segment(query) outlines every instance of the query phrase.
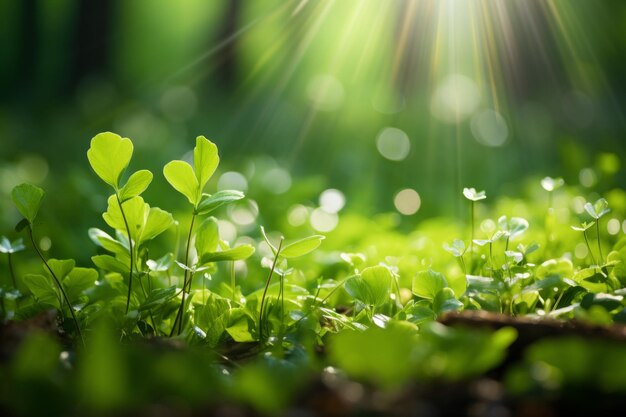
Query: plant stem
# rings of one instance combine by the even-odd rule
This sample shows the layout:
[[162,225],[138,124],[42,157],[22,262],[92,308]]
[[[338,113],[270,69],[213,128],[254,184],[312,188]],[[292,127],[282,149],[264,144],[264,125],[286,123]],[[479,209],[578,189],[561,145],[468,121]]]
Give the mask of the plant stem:
[[28,226],[28,233],[32,244],[39,257],[42,261],[49,272],[53,278],[61,293],[63,298],[68,306],[71,316],[75,323],[77,331],[81,340],[82,345],[85,346],[85,342],[81,331],[79,323],[76,317],[71,304],[63,287],[60,281],[44,257],[35,241],[33,234],[32,226],[30,223]]
[[282,246],[283,240],[282,236],[270,270],[268,276],[262,297],[260,306],[259,319],[259,324],[258,322],[259,330],[259,339],[262,339],[263,335],[263,311],[264,303],[274,270],[275,270],[276,264],[279,257]]
[[233,303],[234,302],[236,301],[235,284],[236,284],[235,279],[236,279],[235,272],[235,261],[232,261],[230,266],[231,266],[230,270],[231,278],[232,299]]
[[[184,276],[182,292],[182,298],[181,303],[170,335],[171,337],[174,331],[178,326],[177,335],[180,335],[182,331],[183,316],[186,294],[191,288],[191,282],[188,283],[188,270],[184,268]],[[196,215],[197,214],[193,213],[191,221],[186,244],[185,261],[185,266],[188,266],[189,260],[189,256],[191,241]],[[194,277],[192,275],[189,281]],[[189,287],[189,290],[186,288]]]
[[586,234],[586,230],[583,230],[583,234],[586,245],[590,256],[594,265],[597,264],[595,260],[595,258],[590,247],[590,245]]
[[8,261],[10,273],[12,281],[13,287],[17,289],[16,279],[13,264],[12,259],[12,255],[9,251],[8,256]]
[[462,267],[464,275],[467,275],[467,271],[465,262],[462,254],[460,257],[458,257],[460,261],[460,263]]
[[600,263],[604,262],[604,258],[602,252],[600,239],[600,235],[599,220],[601,219],[597,219],[596,222],[596,226],[597,242],[599,253],[600,258],[599,261]]
[[470,201],[470,211],[471,231],[471,237],[469,247],[470,257],[470,261],[471,259],[473,254],[473,250],[474,230],[474,201]]
[[122,202],[120,201],[118,193],[116,191],[116,198],[125,226],[128,238],[129,246],[129,255],[130,259],[129,272],[129,279],[128,288],[127,301],[125,310],[125,314],[128,314],[129,310],[130,303],[132,290],[133,268],[134,264],[134,253],[132,239],[129,226],[122,206]]

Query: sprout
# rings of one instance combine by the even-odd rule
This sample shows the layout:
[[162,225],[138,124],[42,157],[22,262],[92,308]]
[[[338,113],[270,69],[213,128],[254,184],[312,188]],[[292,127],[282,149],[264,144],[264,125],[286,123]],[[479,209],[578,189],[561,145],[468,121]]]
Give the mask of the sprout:
[[560,188],[565,184],[563,179],[559,177],[558,178],[554,178],[547,176],[541,180],[541,185],[543,189],[549,192],[552,192]]
[[463,195],[469,200],[473,202],[479,201],[485,199],[486,199],[486,194],[484,190],[479,192],[477,192],[475,188],[464,188],[463,191]]

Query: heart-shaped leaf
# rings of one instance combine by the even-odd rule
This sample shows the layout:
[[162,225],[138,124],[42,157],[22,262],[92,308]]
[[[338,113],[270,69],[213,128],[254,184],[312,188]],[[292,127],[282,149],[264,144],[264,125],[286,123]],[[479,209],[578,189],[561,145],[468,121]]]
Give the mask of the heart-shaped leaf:
[[59,281],[62,281],[72,270],[75,266],[75,262],[73,259],[61,260],[53,259],[49,259],[47,263],[56,276]]
[[4,236],[0,240],[0,253],[5,253],[10,254],[18,252],[25,249],[22,237],[11,243],[10,240]]
[[481,191],[479,192],[474,188],[464,188],[463,190],[463,194],[468,200],[473,201],[479,201],[485,199],[486,199],[486,195],[485,191]]
[[584,208],[590,216],[597,220],[599,219],[610,211],[608,207],[608,201],[603,198],[599,198],[593,205],[589,202],[584,205]]
[[204,215],[208,214],[223,205],[235,201],[240,200],[244,198],[244,194],[240,191],[236,190],[223,190],[211,195],[207,194],[203,194],[201,200],[196,209],[196,214],[200,215]]
[[23,183],[13,188],[12,193],[12,199],[17,209],[28,222],[32,224],[38,212],[45,193],[41,188],[27,183]]
[[102,180],[113,187],[117,192],[119,185],[119,179],[129,163],[133,153],[133,145],[130,139],[122,137],[112,132],[105,132],[97,135],[91,140],[91,144],[87,154],[91,167]]
[[361,278],[369,290],[369,299],[367,300],[368,304],[379,306],[384,304],[390,299],[389,296],[393,276],[389,268],[379,265],[366,268],[361,272]]
[[508,234],[509,238],[513,238],[522,234],[528,229],[529,225],[528,221],[526,219],[519,217],[513,217],[509,219],[505,216],[501,216],[498,220],[498,224],[502,231]]
[[165,165],[163,172],[165,177],[172,187],[185,196],[195,208],[199,202],[201,196],[199,183],[192,167],[186,162],[178,160],[174,160]]
[[138,196],[144,192],[147,188],[153,179],[153,175],[150,171],[146,170],[139,170],[131,175],[126,183],[119,192],[119,199],[123,202],[133,197]]
[[541,180],[541,185],[546,191],[551,192],[560,188],[564,185],[564,181],[563,178],[556,178],[546,177]]
[[421,271],[417,273],[412,282],[412,292],[421,297],[433,300],[438,292],[449,285],[444,277],[441,273],[430,270]]
[[443,247],[446,251],[450,253],[454,256],[457,257],[462,257],[465,252],[465,242],[459,239],[455,239],[452,243],[451,245],[445,243]]
[[194,167],[195,175],[198,181],[200,190],[204,189],[206,184],[213,174],[219,164],[219,158],[217,146],[203,136],[198,136],[196,139],[196,145],[194,149]]
[[319,235],[314,235],[296,241],[290,244],[285,246],[281,251],[280,256],[287,258],[294,258],[302,256],[307,254],[311,252],[320,246],[321,242],[325,239],[325,236]]
[[98,277],[98,273],[95,269],[77,267],[72,269],[70,273],[65,278],[63,281],[63,286],[67,296],[71,303],[76,302],[79,297],[84,291],[93,286]]

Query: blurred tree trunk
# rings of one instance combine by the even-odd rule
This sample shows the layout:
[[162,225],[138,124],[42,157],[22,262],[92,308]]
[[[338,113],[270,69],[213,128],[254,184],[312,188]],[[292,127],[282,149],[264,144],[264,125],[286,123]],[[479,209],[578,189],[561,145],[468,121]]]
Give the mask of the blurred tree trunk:
[[114,9],[114,0],[94,0],[84,1],[80,0],[78,4],[74,42],[74,54],[72,76],[70,82],[70,91],[73,92],[83,79],[88,76],[107,73],[109,69],[112,28],[112,21]]
[[238,60],[237,53],[237,48],[238,44],[236,36],[241,15],[242,4],[242,0],[225,0],[226,4],[222,21],[222,25],[218,28],[216,45],[222,45],[217,53],[216,66],[216,78],[219,83],[225,87],[231,87],[237,79]]

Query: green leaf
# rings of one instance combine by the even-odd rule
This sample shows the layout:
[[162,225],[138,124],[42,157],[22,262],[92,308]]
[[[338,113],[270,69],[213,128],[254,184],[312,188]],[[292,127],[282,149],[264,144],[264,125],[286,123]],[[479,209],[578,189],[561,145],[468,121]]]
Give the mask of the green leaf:
[[387,388],[402,386],[406,382],[416,373],[416,367],[414,363],[406,361],[412,361],[415,346],[417,346],[415,332],[400,326],[389,326],[385,329],[374,327],[361,332],[347,330],[331,337],[328,346],[328,351],[331,364],[337,365],[351,377],[372,382]]
[[204,254],[216,252],[219,241],[219,235],[217,219],[213,217],[210,217],[203,221],[196,231],[195,246],[198,258],[201,259]]
[[72,259],[65,260],[49,259],[48,264],[50,268],[54,273],[59,281],[61,281],[74,269],[75,265],[75,261]]
[[369,289],[369,298],[368,303],[377,306],[385,304],[389,299],[390,288],[393,278],[391,271],[387,267],[378,265],[380,266],[376,266],[365,268],[360,274],[362,279]]
[[463,194],[468,200],[476,202],[487,198],[484,190],[479,192],[474,188],[464,188],[463,190]]
[[600,197],[593,205],[588,202],[584,205],[584,208],[590,216],[597,220],[609,212],[608,203],[606,199]]
[[236,322],[226,329],[229,335],[237,342],[251,342],[255,340],[250,331],[250,324],[247,316],[243,316]]
[[433,301],[433,308],[438,316],[439,315],[449,311],[457,311],[463,309],[463,303],[456,299],[454,291],[450,288],[446,287],[437,293]]
[[294,258],[302,256],[307,254],[311,252],[320,246],[322,240],[325,239],[325,236],[319,235],[314,235],[299,240],[285,246],[281,251],[280,256],[287,258]]
[[153,239],[157,236],[166,231],[174,222],[172,215],[168,212],[156,207],[153,207],[149,209],[147,218],[141,230],[140,237],[138,241],[139,245],[143,244],[143,243]]
[[99,268],[106,271],[117,272],[121,274],[127,274],[129,271],[129,265],[125,264],[113,257],[109,255],[96,255],[91,258],[93,263]]
[[5,253],[10,254],[18,252],[25,249],[22,237],[12,242],[4,236],[0,240],[0,253]]
[[223,205],[235,201],[240,200],[244,198],[244,194],[240,191],[236,190],[223,190],[219,191],[212,195],[207,194],[203,194],[200,202],[196,210],[196,214],[200,215],[204,215],[208,214]]
[[124,219],[125,216],[131,235],[129,238],[136,242],[137,241],[145,222],[145,217],[148,206],[141,197],[134,197],[122,203],[124,216],[114,195],[108,198],[108,206],[107,210],[103,215],[105,222],[113,228],[119,231],[125,236],[127,235],[126,225]]
[[146,261],[146,264],[150,270],[150,271],[155,272],[163,272],[168,270],[171,266],[173,262],[173,253],[168,253],[160,258],[156,260],[150,260]]
[[498,220],[498,224],[501,229],[508,234],[511,239],[515,237],[524,233],[528,229],[529,225],[528,221],[526,219],[519,217],[513,217],[509,219],[505,216],[501,216]]
[[139,195],[143,193],[147,188],[151,182],[153,178],[153,174],[148,170],[139,170],[131,175],[126,183],[119,192],[119,199],[123,202],[131,198]]
[[43,189],[28,183],[23,183],[13,188],[12,193],[12,199],[16,207],[20,213],[30,223],[32,224],[38,212],[45,193],[44,193]]
[[551,192],[563,186],[564,182],[563,178],[556,178],[546,177],[541,180],[541,185],[546,191]]
[[133,153],[133,144],[129,139],[110,132],[105,132],[97,135],[92,139],[90,147],[87,153],[88,159],[92,168],[103,181],[110,185],[116,190],[118,190],[120,177],[128,165]]
[[424,298],[433,300],[439,291],[440,291],[449,285],[441,273],[433,271],[429,269],[430,270],[421,271],[417,273],[412,282],[412,292],[417,295]]
[[142,311],[155,308],[156,307],[175,297],[176,293],[176,286],[173,286],[165,288],[160,288],[152,290],[146,299],[139,308],[139,311]]
[[39,274],[27,274],[22,277],[23,282],[39,303],[48,304],[57,308],[60,307],[58,290],[50,277]]
[[464,241],[455,238],[451,245],[445,243],[443,247],[446,251],[450,253],[454,256],[456,257],[460,257],[464,254],[466,249]]
[[246,259],[252,255],[255,251],[254,247],[250,245],[245,244],[240,246],[230,249],[223,251],[211,253],[204,254],[201,259],[200,264],[203,265],[214,262],[225,261],[241,260]]
[[88,230],[88,234],[91,240],[97,245],[113,253],[117,256],[128,257],[128,247],[121,242],[115,239],[105,232],[100,229],[96,228],[91,228]]
[[344,287],[347,293],[353,298],[365,304],[370,304],[369,288],[360,275],[356,275],[348,278],[345,282]]
[[83,292],[94,285],[98,277],[98,273],[95,269],[89,268],[75,267],[71,271],[63,281],[63,286],[70,302],[74,303]]
[[198,181],[200,190],[202,190],[215,171],[219,163],[219,158],[217,146],[203,136],[198,136],[196,139],[196,145],[194,149],[194,167],[195,175]]
[[593,306],[600,306],[604,308],[608,313],[618,308],[622,307],[623,296],[617,296],[609,294],[603,293],[593,294],[595,293],[587,293],[582,299],[580,305],[583,308],[588,310]]
[[198,180],[195,175],[192,166],[185,162],[178,160],[174,160],[165,165],[163,172],[166,179],[174,189],[185,196],[195,208],[199,202],[200,196],[200,189]]

